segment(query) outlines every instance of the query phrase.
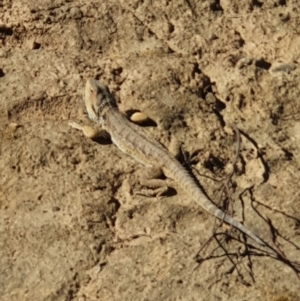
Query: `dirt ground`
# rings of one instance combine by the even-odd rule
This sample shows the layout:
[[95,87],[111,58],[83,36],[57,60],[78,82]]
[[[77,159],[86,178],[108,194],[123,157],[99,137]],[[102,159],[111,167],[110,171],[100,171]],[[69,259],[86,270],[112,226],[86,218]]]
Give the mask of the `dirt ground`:
[[[146,300],[255,300],[288,301],[300,300],[299,264],[300,244],[300,6],[299,0],[139,0],[102,1],[24,0],[1,0],[0,5],[0,231],[0,300]],[[176,186],[162,199],[134,195],[145,168],[115,148],[114,144],[92,141],[68,126],[69,121],[91,124],[85,113],[83,90],[88,77],[93,77],[108,85],[123,112],[143,111],[153,122],[144,129],[166,146],[174,136],[180,141],[190,167],[210,198],[272,246],[276,245],[285,255],[288,261],[273,258],[251,240],[225,224],[216,230],[216,235],[206,244],[213,233],[216,219],[205,212],[186,193]],[[233,165],[238,140],[240,147],[235,172],[226,190],[226,181]],[[232,129],[233,124],[239,129],[240,141]]]

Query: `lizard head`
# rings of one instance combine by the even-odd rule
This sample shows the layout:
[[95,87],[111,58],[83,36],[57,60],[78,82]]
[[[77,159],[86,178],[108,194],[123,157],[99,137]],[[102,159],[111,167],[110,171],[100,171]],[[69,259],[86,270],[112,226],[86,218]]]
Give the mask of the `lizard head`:
[[90,119],[96,121],[100,121],[101,117],[109,108],[116,107],[115,99],[111,93],[106,85],[101,84],[96,80],[91,78],[87,80],[85,91],[85,102],[87,111]]

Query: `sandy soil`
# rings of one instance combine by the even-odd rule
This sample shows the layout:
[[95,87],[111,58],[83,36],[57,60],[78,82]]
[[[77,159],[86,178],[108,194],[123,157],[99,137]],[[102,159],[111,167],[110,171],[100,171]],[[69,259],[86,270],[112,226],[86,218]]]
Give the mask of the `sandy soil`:
[[[84,112],[83,90],[87,77],[94,77],[107,84],[115,95],[123,112],[141,110],[157,125],[144,128],[166,146],[174,135],[181,142],[195,175],[209,196],[224,209],[228,207],[234,216],[270,244],[275,243],[290,261],[299,261],[300,253],[300,70],[299,66],[300,32],[300,4],[298,0],[206,0],[122,1],[4,0],[0,2],[0,233],[0,300],[7,300],[245,300],[299,301],[300,283],[296,272],[285,262],[270,257],[249,239],[227,225],[222,225],[208,244],[201,248],[212,234],[216,220],[202,210],[185,192],[177,188],[162,200],[133,195],[145,169],[111,144],[93,142],[68,126],[69,120],[90,124]],[[219,195],[234,160],[236,139],[230,125],[236,125],[241,134],[241,144],[235,173],[227,194]]]

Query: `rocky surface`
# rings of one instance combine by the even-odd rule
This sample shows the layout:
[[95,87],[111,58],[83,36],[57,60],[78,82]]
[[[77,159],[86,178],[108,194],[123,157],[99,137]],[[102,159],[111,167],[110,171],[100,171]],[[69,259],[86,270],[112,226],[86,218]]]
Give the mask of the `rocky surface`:
[[[179,188],[161,200],[134,195],[144,168],[123,154],[113,145],[91,141],[69,127],[67,122],[72,121],[90,124],[84,112],[83,89],[87,77],[94,77],[109,86],[123,112],[142,111],[157,125],[144,128],[167,146],[174,135],[179,140],[188,156],[195,155],[190,163],[195,175],[209,196],[270,244],[274,233],[276,244],[291,262],[300,259],[300,118],[300,79],[299,56],[300,5],[298,0],[225,0],[123,1],[3,0],[0,4],[0,256],[0,300],[260,300],[283,301],[300,300],[297,273],[285,262],[267,256],[264,252],[229,238],[233,237],[256,247],[255,243],[227,225],[222,225],[215,236],[201,249],[214,232],[215,219],[207,214]],[[229,190],[223,188],[234,161],[236,140],[231,125],[236,126],[241,134],[239,156]]]

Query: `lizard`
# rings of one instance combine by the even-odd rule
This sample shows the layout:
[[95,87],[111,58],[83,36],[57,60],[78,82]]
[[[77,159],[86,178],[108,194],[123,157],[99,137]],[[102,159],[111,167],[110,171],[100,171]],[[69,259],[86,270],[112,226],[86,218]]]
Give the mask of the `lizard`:
[[[109,90],[107,86],[98,82],[97,80],[91,78],[87,80],[85,87],[85,104],[88,116],[93,121],[100,125],[103,132],[108,132],[111,137],[112,142],[123,152],[132,157],[138,162],[149,168],[162,171],[164,175],[174,181],[197,203],[209,213],[221,220],[231,225],[251,238],[257,243],[272,252],[277,254],[269,245],[242,224],[228,214],[219,209],[206,195],[200,186],[170,151],[164,146],[147,133],[144,129],[129,121],[125,115],[119,111],[114,97]],[[99,134],[96,130],[92,130],[89,126],[82,126],[74,122],[70,122],[69,125],[74,128],[82,130],[85,136],[92,138]]]

